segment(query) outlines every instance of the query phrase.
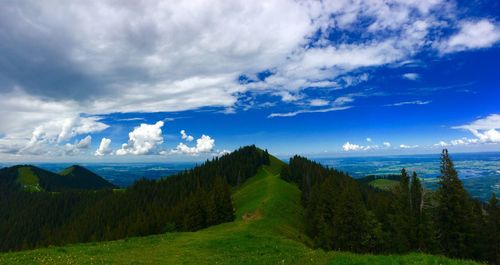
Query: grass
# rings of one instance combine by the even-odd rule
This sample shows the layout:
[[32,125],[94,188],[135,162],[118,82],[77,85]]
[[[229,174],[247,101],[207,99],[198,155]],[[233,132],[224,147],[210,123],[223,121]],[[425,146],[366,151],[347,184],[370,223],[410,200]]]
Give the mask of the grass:
[[18,177],[17,181],[22,185],[24,190],[30,192],[38,192],[43,190],[40,185],[38,176],[34,173],[30,167],[21,167],[19,168],[18,169]]
[[472,262],[452,260],[443,257],[419,254],[397,255],[363,255],[341,252],[327,252],[310,248],[310,239],[304,235],[304,220],[303,211],[300,201],[300,193],[296,186],[283,181],[279,177],[279,172],[282,162],[272,157],[272,165],[262,167],[257,174],[246,182],[234,192],[233,199],[236,210],[236,221],[219,225],[195,232],[169,233],[144,237],[138,237],[115,241],[80,244],[4,254],[0,255],[0,264],[346,264],[437,264],[449,265],[477,264]]
[[399,184],[399,182],[395,180],[385,179],[377,179],[370,182],[368,184],[376,188],[384,190],[390,190],[392,189]]

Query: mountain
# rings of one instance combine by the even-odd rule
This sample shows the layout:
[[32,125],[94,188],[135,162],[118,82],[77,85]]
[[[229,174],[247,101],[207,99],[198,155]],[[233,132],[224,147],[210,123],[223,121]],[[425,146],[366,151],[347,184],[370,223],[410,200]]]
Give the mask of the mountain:
[[67,189],[87,189],[91,190],[100,189],[109,189],[117,187],[100,176],[85,168],[77,165],[73,165],[65,169],[58,174],[64,178],[61,182],[62,186]]
[[66,190],[83,190],[106,189],[114,188],[115,186],[101,177],[90,171],[80,166],[72,166],[64,170],[59,174],[54,173],[32,165],[18,165],[0,169],[0,187],[31,192],[36,192],[43,191],[54,192]]
[[0,264],[28,264],[34,261],[53,264],[204,264],[369,264],[447,264],[452,265],[479,264],[471,261],[455,260],[439,256],[415,253],[403,255],[374,255],[322,250],[311,248],[312,242],[306,234],[304,210],[301,201],[301,193],[297,186],[280,178],[280,170],[284,163],[271,156],[269,165],[261,166],[257,173],[236,187],[232,196],[236,219],[232,222],[224,223],[194,232],[173,232],[157,235],[129,238],[115,241],[70,245],[62,247],[53,247],[29,251],[0,254]]

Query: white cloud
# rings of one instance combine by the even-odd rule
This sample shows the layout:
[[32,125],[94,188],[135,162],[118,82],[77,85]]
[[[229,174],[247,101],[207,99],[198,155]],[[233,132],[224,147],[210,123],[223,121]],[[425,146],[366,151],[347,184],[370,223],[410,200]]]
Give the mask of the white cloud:
[[[391,144],[388,142],[383,142],[382,145],[374,144],[364,145],[360,145],[352,143],[351,144],[348,140],[342,147],[343,150],[347,152],[350,151],[364,151],[377,150],[386,149],[391,147]],[[372,143],[373,141],[370,137],[365,139],[368,143]]]
[[90,135],[87,135],[86,137],[79,142],[77,143],[76,147],[80,149],[88,149],[90,147],[92,138]]
[[497,130],[500,129],[500,114],[491,114],[485,118],[479,119],[469,124],[458,126],[452,127],[455,129],[463,129],[467,130],[475,136],[479,142],[484,143],[500,143],[500,132]]
[[404,78],[410,80],[417,80],[419,78],[419,74],[415,73],[406,73],[402,75],[403,77]]
[[321,106],[325,106],[329,104],[329,101],[322,99],[313,99],[309,101],[309,105],[314,107]]
[[363,146],[365,145],[351,144],[350,142],[346,142],[342,147],[343,150],[347,152],[350,151],[364,151],[380,149],[380,146],[378,145],[369,145]]
[[95,152],[94,155],[97,156],[102,156],[113,153],[110,147],[111,141],[111,139],[106,138],[102,138],[100,144],[98,148]]
[[322,113],[336,111],[344,110],[352,108],[352,106],[345,106],[345,104],[352,103],[350,102],[354,101],[353,97],[347,96],[343,96],[336,99],[331,103],[332,107],[319,109],[307,109],[290,112],[284,113],[272,113],[267,117],[269,118],[280,117],[292,117],[300,114],[307,113]]
[[87,136],[74,144],[72,144],[68,143],[64,145],[64,150],[65,154],[70,155],[74,155],[79,154],[84,150],[88,149],[89,148],[91,144],[92,138],[90,135],[87,135]]
[[185,131],[185,130],[181,130],[180,132],[181,136],[182,139],[188,141],[189,141],[189,142],[194,140],[194,137],[190,135],[187,135]]
[[[450,25],[459,24],[461,30],[442,45],[433,48],[448,52],[492,46],[499,39],[498,26],[492,21],[482,19],[462,22],[456,19],[458,13],[453,4],[443,0],[375,1],[370,0],[308,1],[279,0],[273,1],[150,1],[110,2],[97,0],[77,1],[63,5],[50,1],[27,2],[19,0],[0,10],[0,23],[2,27],[0,55],[10,63],[0,65],[2,76],[0,115],[0,152],[44,153],[51,146],[66,143],[81,135],[104,130],[107,126],[96,116],[119,112],[161,112],[190,110],[205,107],[219,107],[233,113],[241,95],[249,91],[280,96],[284,102],[297,102],[308,99],[302,90],[309,87],[342,89],[369,80],[365,68],[404,62],[434,42],[435,38],[450,30]],[[286,117],[304,113],[344,110],[353,107],[337,103],[322,109],[291,110],[287,113],[273,113],[269,117]],[[364,32],[362,38],[328,40],[332,29],[346,36]],[[257,73],[271,69],[272,74],[263,80],[255,78]],[[242,84],[237,79],[245,74],[255,81]],[[358,21],[369,21],[370,25],[360,29]],[[324,102],[314,101],[309,107],[320,107]],[[126,143],[127,150],[135,150]],[[129,153],[122,148],[120,153]],[[72,82],[61,83],[64,79]]]
[[129,138],[128,143],[122,144],[122,147],[116,151],[116,155],[125,155],[129,154],[136,155],[141,155],[152,154],[156,149],[159,145],[163,143],[162,128],[165,122],[159,121],[154,124],[142,124],[129,133]]
[[208,153],[212,151],[215,145],[215,140],[211,138],[212,137],[206,135],[202,135],[199,139],[196,140],[196,146],[192,147],[190,147],[183,143],[179,143],[177,147],[173,150],[170,152],[174,153],[181,154],[186,154],[195,156],[200,154],[203,153]]
[[472,144],[476,144],[480,143],[479,139],[473,139],[465,137],[464,137],[460,139],[451,140],[450,142],[441,141],[438,143],[433,145],[436,146],[442,147],[453,146],[462,146]]
[[362,146],[355,144],[351,144],[350,142],[346,142],[342,147],[343,150],[347,152],[349,151],[353,151],[364,150],[364,146]]
[[351,108],[351,106],[347,106],[343,107],[334,107],[322,109],[312,110],[301,110],[292,112],[284,113],[273,113],[268,116],[268,118],[279,117],[291,117],[295,116],[299,114],[308,113],[322,113],[336,111],[345,110]]
[[401,144],[399,147],[402,149],[410,149],[420,147],[417,145],[409,145]]
[[[50,152],[50,149],[56,149],[58,143],[64,142],[78,135],[86,134],[103,131],[105,129],[109,127],[109,126],[99,121],[101,119],[97,117],[74,117],[61,120],[52,121],[44,123],[33,130],[31,137],[24,147],[19,150],[18,153],[23,154],[45,154]],[[69,143],[66,144],[66,149],[76,148],[78,149],[82,149],[86,143],[86,141],[90,141],[92,137],[88,136],[83,139],[81,143],[78,143],[79,147]]]
[[425,101],[418,100],[414,101],[409,101],[401,102],[390,104],[384,105],[387,106],[396,106],[413,105],[426,105],[431,103],[433,101]]
[[443,147],[449,146],[449,144],[443,141],[438,142],[440,143],[434,144],[434,146],[438,146]]
[[452,36],[446,41],[440,44],[439,48],[442,53],[447,53],[473,49],[485,48],[490,47],[499,41],[500,41],[500,27],[495,23],[486,19],[483,19],[475,21],[465,21],[461,23],[459,32]]

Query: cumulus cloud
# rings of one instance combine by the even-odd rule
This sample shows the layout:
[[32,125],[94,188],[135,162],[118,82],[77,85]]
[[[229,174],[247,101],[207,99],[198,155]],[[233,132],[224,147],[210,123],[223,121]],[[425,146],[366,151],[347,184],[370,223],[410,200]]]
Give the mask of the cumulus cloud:
[[64,145],[64,148],[65,154],[70,155],[74,155],[79,154],[84,150],[89,149],[90,145],[91,145],[92,137],[89,135],[87,135],[87,136],[74,144],[72,144],[68,143]]
[[[349,141],[342,145],[342,150],[347,152],[352,151],[360,151],[379,150],[385,148],[390,147],[390,144],[387,146],[385,142],[382,146],[376,144],[368,145],[360,145],[352,143],[349,142]],[[366,138],[366,141],[370,143],[372,142],[372,139],[370,138]]]
[[98,148],[95,152],[94,155],[97,156],[102,156],[113,153],[111,147],[110,149],[111,139],[106,138],[102,138],[100,144]]
[[189,141],[189,142],[194,140],[194,137],[190,135],[187,135],[185,131],[185,130],[181,130],[180,132],[181,136],[182,139],[188,141]]
[[[427,48],[454,25],[460,24],[459,32],[440,45],[430,47],[446,52],[488,47],[499,41],[498,26],[494,21],[482,19],[461,21],[452,3],[441,0],[403,1],[340,0],[336,1],[295,1],[291,0],[263,1],[134,1],[122,2],[90,0],[73,2],[62,5],[56,1],[20,1],[12,2],[0,9],[0,24],[2,28],[0,52],[0,92],[2,99],[0,106],[0,152],[14,152],[43,153],[44,145],[64,144],[81,135],[105,129],[104,123],[97,118],[87,118],[113,113],[182,111],[214,106],[234,113],[241,96],[247,92],[277,95],[285,102],[298,102],[308,99],[303,90],[311,88],[329,88],[342,89],[368,80],[367,68],[392,64],[407,60]],[[305,110],[302,105],[285,113],[273,113],[269,117],[288,117],[303,113],[344,110],[353,107],[326,99],[329,103],[315,101]],[[126,144],[119,153],[141,152]],[[344,38],[330,39],[332,31],[340,33]],[[270,71],[268,76],[260,78],[257,72]],[[249,76],[249,82],[240,82],[240,76]],[[369,24],[360,28],[359,21],[365,21]],[[364,33],[362,38],[351,38],[359,35],[360,30]]]
[[163,144],[162,128],[165,122],[159,121],[154,124],[147,124],[143,123],[138,127],[134,128],[134,130],[129,133],[129,138],[128,143],[124,143],[121,148],[116,151],[116,155],[145,155],[154,153],[159,145]]
[[420,147],[417,145],[411,145],[401,144],[399,147],[402,149],[410,149]]
[[478,119],[468,124],[452,127],[455,129],[463,129],[467,130],[476,137],[478,142],[485,143],[500,143],[500,132],[497,130],[500,129],[500,114],[492,114],[484,118]]
[[465,21],[461,23],[459,31],[444,42],[440,44],[439,48],[442,53],[447,53],[473,49],[485,48],[490,47],[500,41],[500,26],[493,22],[485,19],[474,21]]
[[190,147],[183,143],[179,143],[175,149],[170,152],[180,154],[186,154],[195,156],[200,154],[203,153],[207,153],[212,152],[213,149],[215,145],[215,140],[211,138],[212,137],[206,135],[202,135],[199,139],[196,140],[196,146],[192,147]]
[[346,151],[353,151],[364,150],[364,146],[362,146],[355,144],[351,144],[350,142],[346,142],[342,147],[343,150]]
[[[41,154],[48,153],[52,149],[57,148],[56,144],[66,141],[78,135],[86,134],[103,131],[105,129],[109,127],[109,126],[99,121],[101,119],[97,117],[74,117],[61,120],[51,121],[38,126],[33,130],[30,140],[17,152],[21,154]],[[75,144],[66,143],[66,149],[70,148],[82,149],[86,143],[91,141],[91,137],[89,136],[83,139],[81,143]]]
[[389,142],[383,142],[383,146],[387,148],[391,147],[391,143]]
[[419,78],[419,74],[415,73],[406,73],[402,75],[403,77],[404,78],[410,80],[417,80]]
[[433,101],[428,101],[416,100],[414,101],[410,101],[400,102],[384,105],[387,106],[396,106],[413,105],[426,105],[431,103]]

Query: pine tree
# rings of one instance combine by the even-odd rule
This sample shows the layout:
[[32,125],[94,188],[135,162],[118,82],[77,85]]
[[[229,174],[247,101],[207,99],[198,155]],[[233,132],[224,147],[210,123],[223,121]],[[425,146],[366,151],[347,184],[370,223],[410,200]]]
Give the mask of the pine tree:
[[444,253],[449,256],[456,257],[468,257],[470,252],[466,243],[471,233],[469,218],[471,209],[468,195],[465,190],[462,183],[459,179],[453,163],[450,158],[446,149],[444,149],[441,158],[441,163],[439,187],[437,191],[438,197],[438,201],[436,224],[438,229],[440,245]]
[[362,198],[359,188],[355,182],[349,181],[341,192],[339,199],[335,206],[336,217],[334,219],[334,224],[333,229],[335,249],[357,252],[361,252],[366,251],[369,246],[366,247],[367,239],[371,237],[370,233],[371,227],[368,227],[368,214],[364,204]]
[[392,216],[394,224],[394,229],[393,242],[394,247],[397,252],[404,252],[409,250],[410,248],[409,236],[411,236],[411,221],[410,196],[409,177],[406,170],[402,168],[401,172],[400,181],[396,191],[396,213]]
[[487,248],[484,255],[487,261],[493,264],[500,264],[500,209],[496,195],[493,193],[488,203],[486,210],[487,214],[486,223],[486,227],[485,229],[487,232],[486,244]]
[[413,172],[411,180],[410,196],[411,204],[410,203],[411,209],[411,222],[410,245],[411,249],[424,250],[424,244],[422,236],[422,231],[420,231],[422,223],[423,200],[422,193],[422,186],[418,177],[417,176],[416,172]]

